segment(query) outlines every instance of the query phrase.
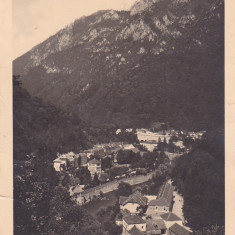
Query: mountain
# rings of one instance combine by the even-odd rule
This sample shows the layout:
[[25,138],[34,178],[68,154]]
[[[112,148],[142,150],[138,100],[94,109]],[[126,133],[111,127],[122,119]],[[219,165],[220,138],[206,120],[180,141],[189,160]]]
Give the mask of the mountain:
[[223,126],[224,116],[224,5],[223,0],[139,0],[127,11],[104,10],[77,20],[14,61],[13,68],[15,76],[20,74],[23,86],[30,94],[54,105],[60,109],[78,116],[84,121],[94,126],[104,127],[130,127],[141,126],[146,127],[157,121],[167,122],[176,128],[197,129],[205,129]]

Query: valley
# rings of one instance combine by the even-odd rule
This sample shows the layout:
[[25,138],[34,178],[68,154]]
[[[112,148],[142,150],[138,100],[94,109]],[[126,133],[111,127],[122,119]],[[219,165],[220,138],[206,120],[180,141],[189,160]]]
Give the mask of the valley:
[[13,111],[14,225],[15,234],[76,235],[138,235],[164,234],[169,235],[225,235],[224,156],[224,0],[139,0],[128,10],[101,10],[90,15],[79,18],[13,61]]

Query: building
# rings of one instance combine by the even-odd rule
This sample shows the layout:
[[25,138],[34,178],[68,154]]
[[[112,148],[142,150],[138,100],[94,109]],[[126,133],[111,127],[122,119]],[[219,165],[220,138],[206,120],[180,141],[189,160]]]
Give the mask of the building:
[[75,167],[75,160],[76,154],[72,153],[74,152],[68,152],[70,153],[62,154],[57,153],[57,158],[53,161],[54,167],[56,171],[61,171],[66,170],[70,167]]
[[148,204],[148,212],[149,214],[160,213],[158,214],[165,213],[171,211],[172,208],[173,196],[174,187],[170,184],[169,183],[165,183],[161,188],[157,199],[155,200],[151,200]]
[[165,213],[160,215],[160,216],[164,221],[166,225],[167,228],[170,228],[173,224],[177,223],[178,225],[183,226],[183,224],[182,219],[175,214],[171,212],[167,213]]
[[167,229],[165,224],[163,220],[161,219],[149,219],[151,220],[146,220],[146,234],[148,235],[157,234],[155,235],[160,234],[158,235],[162,234],[166,234]]
[[180,226],[180,225],[176,223],[174,224],[169,228],[169,233],[167,234],[172,235],[191,235],[192,233],[188,230],[182,226]]
[[146,198],[138,191],[137,191],[128,197],[120,196],[119,201],[120,206],[120,210],[127,210],[132,214],[139,214],[138,207],[142,206],[143,207],[147,206],[147,198]]
[[101,162],[95,159],[92,160],[87,163],[88,169],[90,172],[92,177],[94,177],[95,173],[99,176],[101,173]]
[[54,161],[53,159],[53,163],[55,171],[59,172],[67,169],[67,159],[58,157],[58,159],[57,157]]
[[123,226],[122,235],[140,235],[144,234],[145,231],[146,233],[146,222],[140,217],[136,215],[132,215],[125,217],[123,220]]
[[119,214],[116,216],[115,221],[116,225],[120,226],[123,225],[123,219],[126,217],[131,215],[129,211],[125,209],[123,210],[121,210]]

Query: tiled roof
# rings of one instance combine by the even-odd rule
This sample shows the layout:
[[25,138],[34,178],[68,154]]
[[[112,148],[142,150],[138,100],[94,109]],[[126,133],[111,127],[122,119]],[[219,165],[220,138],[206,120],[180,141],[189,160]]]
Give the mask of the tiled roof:
[[156,200],[151,200],[148,205],[151,206],[170,206],[168,202],[165,198],[160,198]]
[[155,219],[157,220],[150,219],[152,220],[148,220],[146,221],[147,227],[147,231],[151,231],[156,230],[166,229],[166,226],[163,220],[161,219]]
[[136,215],[132,215],[125,217],[124,220],[126,223],[130,225],[131,224],[145,224],[146,222],[140,217]]
[[171,205],[172,200],[173,196],[174,187],[170,184],[169,183],[165,183],[162,187],[160,191],[159,198],[163,198],[167,201],[168,205]]
[[131,215],[130,211],[126,209],[122,210],[121,209],[122,218],[124,218]]
[[119,204],[121,204],[122,205],[128,198],[129,197],[121,196],[119,198]]
[[170,227],[169,230],[173,232],[177,235],[191,235],[191,232],[186,229],[178,224],[176,223]]
[[124,201],[123,202],[122,204],[123,206],[127,204],[128,203],[136,203],[142,206],[146,206],[147,204],[147,198],[146,198],[138,191],[137,191],[131,195]]
[[100,165],[101,164],[100,161],[96,160],[97,159],[93,159],[87,163],[91,164],[95,164]]
[[143,235],[143,231],[142,233],[135,225],[130,231],[129,229],[129,234],[132,235]]
[[171,212],[168,213],[162,214],[160,215],[162,219],[164,219],[166,221],[178,221],[183,220],[175,214]]

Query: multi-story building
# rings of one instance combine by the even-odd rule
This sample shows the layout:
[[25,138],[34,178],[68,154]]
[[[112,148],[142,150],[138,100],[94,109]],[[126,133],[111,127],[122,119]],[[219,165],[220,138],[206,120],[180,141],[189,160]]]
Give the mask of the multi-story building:
[[95,159],[92,160],[87,163],[88,169],[90,172],[92,177],[94,177],[95,173],[99,176],[101,173],[101,162]]
[[173,200],[173,194],[174,188],[171,184],[167,183],[165,183],[161,188],[157,199],[155,200],[151,200],[148,204],[148,213],[151,214],[160,213],[158,214],[165,213],[171,211]]

